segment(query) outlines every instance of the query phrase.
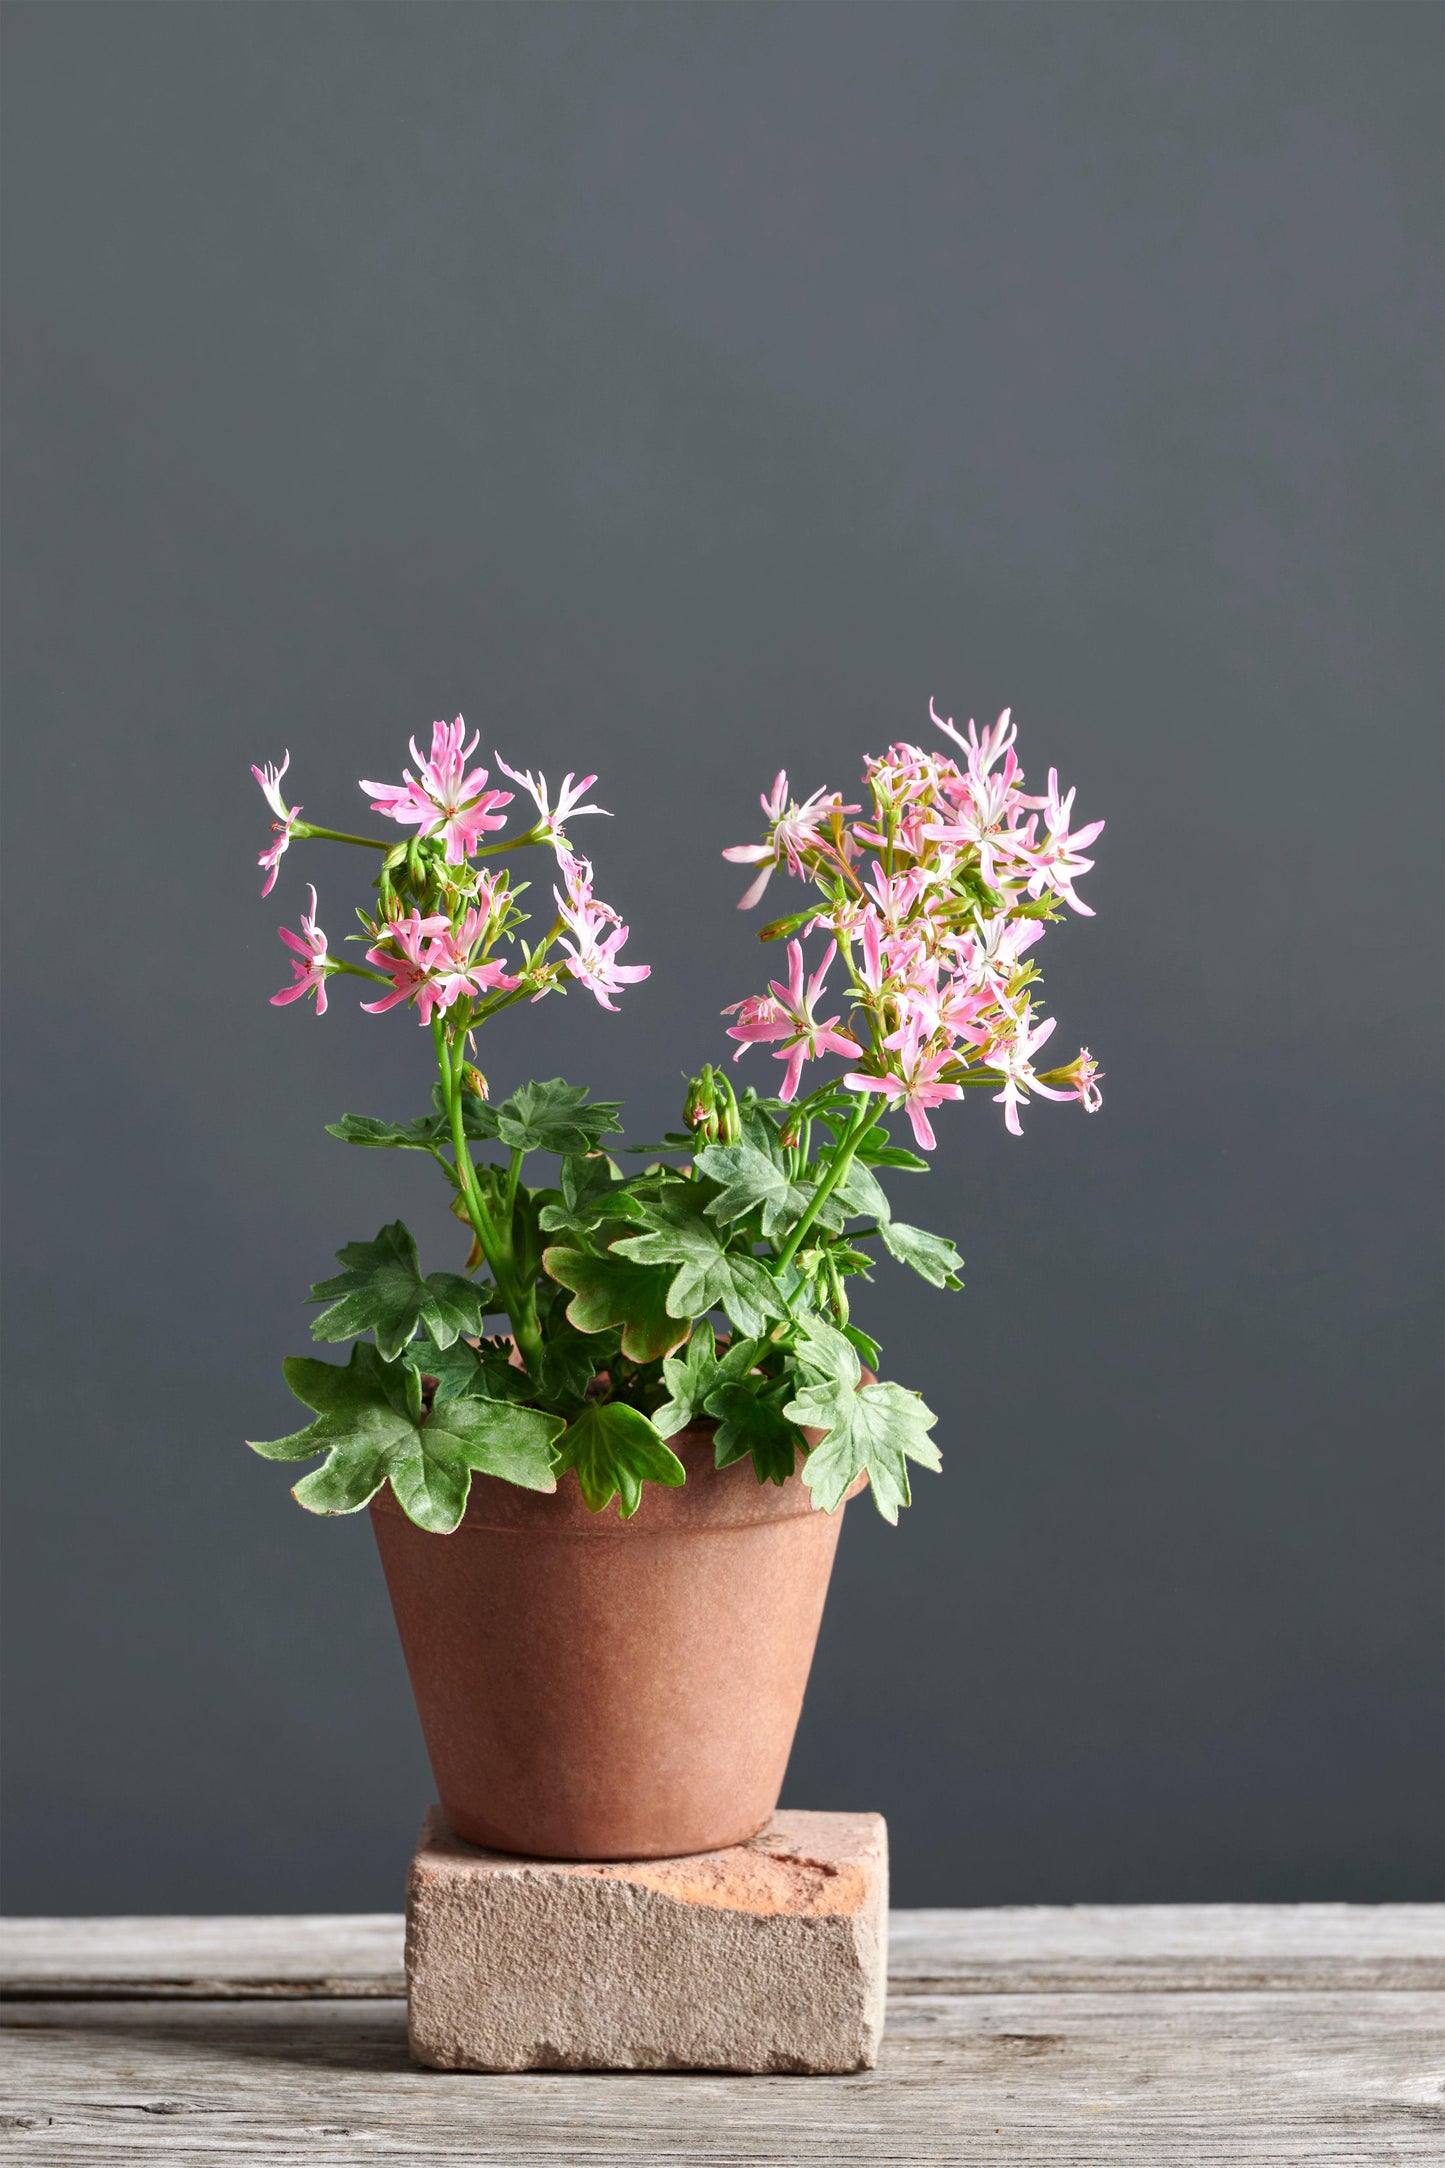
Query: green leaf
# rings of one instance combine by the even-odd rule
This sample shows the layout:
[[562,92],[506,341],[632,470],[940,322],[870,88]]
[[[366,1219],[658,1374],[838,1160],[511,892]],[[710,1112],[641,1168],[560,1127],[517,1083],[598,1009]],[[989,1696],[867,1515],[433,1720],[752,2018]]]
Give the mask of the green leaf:
[[445,1348],[440,1348],[428,1333],[422,1332],[403,1349],[403,1360],[420,1375],[432,1375],[437,1381],[434,1397],[436,1405],[483,1390],[483,1367],[477,1352],[465,1338],[459,1337]]
[[763,1235],[770,1240],[780,1226],[794,1224],[806,1209],[810,1193],[807,1188],[791,1181],[784,1167],[753,1143],[745,1141],[732,1145],[710,1145],[696,1156],[698,1170],[722,1186],[719,1193],[706,1207],[709,1216],[726,1225],[735,1221],[760,1208]]
[[802,1473],[818,1508],[834,1511],[860,1473],[867,1474],[879,1512],[894,1523],[900,1507],[911,1502],[907,1460],[935,1470],[941,1465],[937,1448],[927,1434],[937,1419],[916,1395],[893,1383],[862,1384],[859,1354],[844,1335],[821,1320],[810,1317],[804,1325],[796,1355],[805,1383],[783,1412],[799,1426],[813,1427],[827,1433],[809,1455]]
[[671,1398],[653,1412],[652,1422],[663,1440],[674,1436],[692,1424],[703,1411],[704,1400],[717,1379],[718,1369],[713,1328],[706,1318],[701,1318],[694,1326],[683,1354],[667,1356],[663,1364],[663,1376]]
[[385,1225],[372,1242],[347,1244],[335,1254],[347,1270],[312,1287],[309,1299],[330,1304],[312,1324],[313,1339],[333,1342],[373,1330],[380,1353],[389,1360],[395,1357],[423,1324],[439,1348],[450,1346],[461,1333],[480,1334],[484,1314],[484,1297],[492,1291],[454,1273],[434,1273],[423,1279],[419,1271],[415,1241],[400,1220]]
[[583,1399],[595,1375],[606,1366],[607,1357],[614,1351],[612,1333],[599,1337],[578,1332],[560,1312],[549,1325],[543,1347],[541,1376],[538,1382],[543,1397],[552,1402]]
[[901,1171],[929,1171],[929,1162],[914,1152],[891,1144],[887,1129],[879,1123],[866,1132],[855,1149],[855,1160],[861,1160],[865,1165],[886,1167]]
[[618,1171],[610,1159],[600,1153],[589,1156],[569,1156],[563,1159],[560,1178],[561,1199],[541,1205],[538,1224],[547,1232],[586,1236],[595,1228],[602,1216],[602,1208],[619,1178]]
[[399,1124],[368,1116],[344,1114],[337,1123],[327,1125],[327,1133],[349,1143],[364,1147],[430,1150],[448,1134],[444,1124],[438,1116],[425,1117],[407,1124]]
[[523,1151],[546,1150],[563,1156],[588,1154],[597,1150],[602,1134],[621,1130],[619,1102],[589,1102],[585,1088],[572,1086],[559,1079],[527,1083],[495,1109],[495,1134],[506,1147]]
[[601,1511],[615,1494],[619,1497],[619,1516],[629,1519],[639,1507],[644,1480],[675,1488],[685,1481],[685,1469],[644,1415],[621,1402],[589,1404],[567,1427],[559,1443],[560,1467],[575,1469],[587,1506],[594,1512]]
[[462,1519],[473,1470],[485,1472],[534,1490],[555,1490],[553,1443],[565,1427],[560,1417],[476,1397],[452,1401],[423,1419],[417,1372],[404,1364],[387,1364],[369,1343],[359,1342],[345,1367],[304,1358],[288,1359],[283,1369],[294,1395],[317,1413],[312,1425],[284,1440],[248,1443],[265,1458],[297,1460],[324,1451],[325,1462],[293,1487],[293,1496],[313,1513],[344,1514],[362,1509],[388,1479],[404,1511],[418,1525],[434,1533],[450,1533]]
[[952,1241],[903,1223],[881,1220],[879,1230],[886,1247],[895,1258],[908,1265],[936,1287],[958,1289],[964,1284],[959,1276],[963,1261]]
[[833,1194],[844,1207],[847,1215],[875,1217],[882,1225],[891,1218],[891,1208],[885,1192],[866,1166],[860,1165],[855,1157]]
[[859,1353],[866,1364],[876,1371],[881,1353],[880,1345],[859,1328],[850,1322],[842,1327],[844,1335]]
[[719,1469],[751,1454],[759,1482],[785,1483],[793,1474],[799,1449],[806,1450],[806,1441],[786,1418],[784,1406],[795,1389],[792,1381],[786,1379],[772,1385],[762,1376],[722,1377],[706,1398],[706,1411],[720,1421],[715,1440],[715,1461]]
[[749,1253],[730,1250],[702,1210],[694,1183],[670,1182],[655,1195],[639,1198],[650,1232],[616,1241],[612,1252],[648,1265],[676,1264],[665,1305],[672,1316],[693,1319],[722,1306],[737,1329],[755,1337],[765,1331],[768,1319],[786,1315],[763,1265]]
[[666,1354],[686,1336],[688,1321],[675,1318],[667,1309],[667,1294],[674,1275],[671,1269],[645,1265],[613,1254],[595,1255],[570,1247],[558,1246],[545,1250],[542,1265],[551,1278],[574,1294],[565,1314],[580,1333],[598,1333],[610,1327],[621,1327],[621,1351],[635,1362],[648,1362]]

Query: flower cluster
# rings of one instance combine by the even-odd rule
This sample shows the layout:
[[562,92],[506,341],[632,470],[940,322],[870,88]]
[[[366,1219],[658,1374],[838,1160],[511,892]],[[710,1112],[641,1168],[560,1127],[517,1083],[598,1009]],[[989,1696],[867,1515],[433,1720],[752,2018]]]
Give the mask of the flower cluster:
[[[839,793],[816,792],[801,805],[790,797],[785,772],[761,802],[769,826],[763,843],[729,848],[725,858],[761,867],[739,908],[756,903],[776,867],[815,884],[824,901],[766,928],[764,938],[789,935],[790,979],[727,1009],[739,1050],[768,1041],[786,1066],[780,1097],[794,1100],[806,1061],[831,1052],[853,1061],[842,1083],[907,1113],[918,1144],[932,1150],[936,1141],[928,1114],[972,1086],[993,1086],[1011,1133],[1021,1134],[1020,1109],[1035,1095],[1098,1108],[1100,1072],[1086,1049],[1064,1068],[1039,1072],[1035,1059],[1055,1028],[1034,1012],[1037,969],[1029,953],[1061,906],[1092,916],[1074,885],[1093,863],[1083,854],[1105,825],[1099,820],[1071,830],[1075,793],[1062,794],[1053,769],[1044,796],[1027,796],[1008,710],[986,731],[960,733],[930,705],[932,720],[957,749],[957,757],[901,742],[864,762],[869,809],[843,804]],[[838,957],[851,983],[850,1013],[819,1017],[826,975]],[[830,937],[820,964],[806,979],[802,939],[817,931]]]
[[[621,986],[647,978],[650,967],[617,961],[629,932],[616,912],[593,897],[591,865],[570,852],[565,823],[605,809],[583,802],[596,777],[566,775],[554,802],[544,775],[513,769],[496,754],[496,766],[532,798],[537,817],[527,830],[499,843],[482,840],[505,825],[514,792],[488,787],[488,770],[471,764],[479,741],[461,719],[434,723],[429,757],[411,740],[415,771],[405,768],[400,785],[362,780],[372,810],[413,833],[400,844],[307,824],[280,794],[289,759],[252,770],[273,815],[273,836],[258,862],[267,872],[263,896],[274,886],[281,857],[293,840],[319,837],[381,851],[376,913],[363,914],[365,965],[334,956],[316,922],[315,889],[299,932],[277,929],[294,956],[293,983],[272,998],[282,1004],[313,993],[318,1013],[325,1013],[327,979],[344,972],[380,982],[386,991],[361,1006],[375,1014],[410,1003],[425,1026],[441,1017],[462,1034],[513,999],[541,999],[570,979],[588,988],[606,1009]],[[555,855],[566,893],[557,892],[558,916],[544,941],[529,950],[516,938],[525,921],[506,871],[477,865],[476,859],[529,845],[548,846]],[[513,951],[498,955],[498,945],[511,941]]]

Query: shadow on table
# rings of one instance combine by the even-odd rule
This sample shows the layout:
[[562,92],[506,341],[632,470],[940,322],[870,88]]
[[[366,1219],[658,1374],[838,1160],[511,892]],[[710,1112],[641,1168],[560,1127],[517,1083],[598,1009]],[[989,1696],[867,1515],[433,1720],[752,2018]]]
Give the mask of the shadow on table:
[[23,2033],[37,2043],[48,2033],[61,2042],[78,2034],[131,2045],[140,2054],[150,2048],[199,2058],[254,2061],[363,2073],[420,2072],[407,2051],[406,2005],[402,1999],[278,2000],[250,2001],[137,2001],[130,2003],[29,2003],[0,2017],[0,2031]]

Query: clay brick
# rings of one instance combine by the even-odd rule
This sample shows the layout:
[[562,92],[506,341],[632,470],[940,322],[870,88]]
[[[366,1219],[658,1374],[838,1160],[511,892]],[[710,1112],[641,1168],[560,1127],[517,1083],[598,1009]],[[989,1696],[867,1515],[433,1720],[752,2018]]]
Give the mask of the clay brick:
[[409,1878],[406,1951],[411,2051],[420,2062],[443,2069],[708,2069],[744,2072],[842,2073],[875,2064],[884,2011],[888,1896],[886,1826],[879,1814],[781,1812],[748,1844],[683,1858],[600,1864],[542,1861],[482,1850],[455,1839],[434,1807],[427,1816]]

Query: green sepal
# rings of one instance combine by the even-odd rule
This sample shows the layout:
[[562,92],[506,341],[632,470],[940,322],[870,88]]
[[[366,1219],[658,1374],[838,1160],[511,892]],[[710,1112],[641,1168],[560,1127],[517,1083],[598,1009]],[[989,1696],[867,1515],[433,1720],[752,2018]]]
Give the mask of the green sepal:
[[859,1354],[842,1332],[812,1317],[804,1322],[796,1354],[804,1384],[783,1412],[798,1425],[817,1428],[826,1434],[809,1455],[802,1473],[818,1508],[835,1511],[858,1476],[866,1472],[878,1510],[892,1523],[911,1498],[907,1460],[936,1471],[941,1464],[937,1448],[927,1434],[937,1419],[918,1396],[893,1383],[862,1384]]
[[766,923],[759,931],[757,937],[761,943],[771,943],[795,933],[818,915],[815,906]]
[[959,1274],[964,1262],[952,1241],[904,1223],[882,1220],[879,1228],[884,1244],[893,1257],[911,1267],[935,1287],[957,1289],[964,1285]]
[[346,1367],[295,1357],[283,1365],[289,1389],[317,1414],[308,1429],[282,1440],[248,1443],[265,1458],[296,1460],[324,1451],[325,1462],[295,1485],[292,1493],[308,1511],[340,1515],[361,1510],[388,1479],[407,1517],[431,1533],[450,1533],[463,1517],[472,1471],[484,1472],[536,1491],[555,1490],[553,1445],[565,1427],[561,1418],[535,1410],[476,1397],[454,1400],[423,1418],[418,1372],[406,1363],[387,1364],[369,1343],[356,1344]]
[[677,1319],[667,1308],[667,1295],[675,1274],[671,1268],[646,1265],[607,1253],[599,1255],[559,1245],[543,1252],[543,1267],[550,1277],[573,1294],[565,1315],[580,1333],[599,1333],[613,1326],[621,1329],[621,1352],[634,1362],[648,1362],[666,1354],[686,1337],[688,1321]]
[[558,1445],[559,1468],[575,1470],[586,1504],[593,1513],[603,1510],[615,1494],[619,1497],[619,1518],[629,1519],[639,1508],[644,1480],[676,1488],[685,1482],[685,1469],[645,1415],[621,1402],[588,1404],[566,1429]]
[[313,1339],[334,1342],[372,1330],[381,1356],[391,1361],[423,1325],[439,1348],[448,1347],[461,1333],[480,1334],[489,1289],[454,1273],[420,1274],[415,1241],[400,1219],[383,1227],[371,1242],[347,1244],[335,1254],[347,1271],[312,1286],[309,1299],[330,1304],[311,1325]]
[[640,1264],[677,1266],[665,1299],[670,1316],[691,1320],[721,1306],[738,1330],[756,1337],[765,1331],[770,1318],[782,1318],[786,1312],[762,1263],[746,1251],[731,1251],[700,1207],[694,1183],[670,1182],[655,1195],[639,1198],[649,1232],[615,1241],[612,1254],[625,1256]]

